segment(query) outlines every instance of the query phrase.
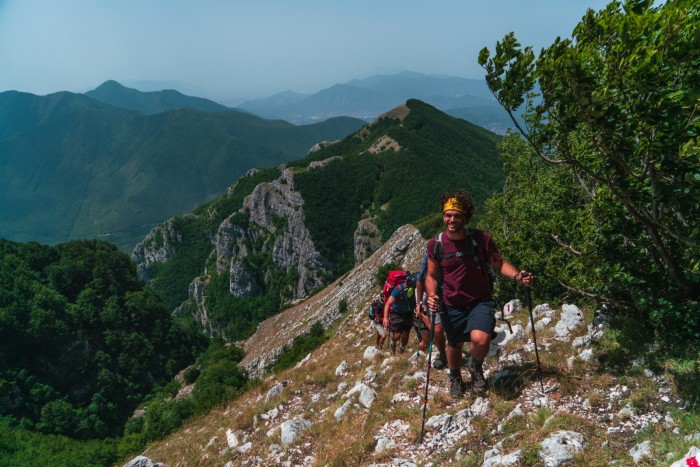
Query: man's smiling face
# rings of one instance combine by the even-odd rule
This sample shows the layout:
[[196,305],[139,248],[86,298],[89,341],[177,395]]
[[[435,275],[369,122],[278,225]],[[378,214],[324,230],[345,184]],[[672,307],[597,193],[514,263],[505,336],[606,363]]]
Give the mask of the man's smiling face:
[[465,224],[465,215],[459,211],[455,210],[446,210],[443,214],[443,220],[447,227],[447,231],[456,233],[463,229]]

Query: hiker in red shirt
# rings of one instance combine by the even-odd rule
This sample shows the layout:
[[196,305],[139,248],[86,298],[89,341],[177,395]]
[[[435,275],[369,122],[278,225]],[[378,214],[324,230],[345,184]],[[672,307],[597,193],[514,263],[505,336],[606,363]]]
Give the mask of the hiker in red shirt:
[[447,360],[450,373],[450,393],[453,398],[460,398],[466,388],[461,377],[462,350],[465,342],[470,342],[471,357],[468,365],[473,391],[482,392],[488,388],[483,372],[483,362],[488,352],[492,333],[496,322],[494,313],[495,303],[492,296],[489,272],[489,266],[509,279],[531,286],[534,276],[523,270],[519,271],[504,259],[488,232],[470,229],[466,227],[475,209],[471,196],[464,189],[453,194],[447,193],[440,199],[446,230],[428,241],[427,247],[428,259],[428,270],[425,283],[428,299],[428,306],[432,313],[439,311],[447,342]]

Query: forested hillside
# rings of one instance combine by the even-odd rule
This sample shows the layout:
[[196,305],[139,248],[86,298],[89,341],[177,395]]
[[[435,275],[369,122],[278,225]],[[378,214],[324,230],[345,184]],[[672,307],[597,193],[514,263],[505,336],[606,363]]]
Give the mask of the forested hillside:
[[[219,195],[237,178],[253,167],[273,167],[283,162],[303,157],[313,145],[326,140],[337,140],[354,131],[365,123],[357,119],[341,118],[306,126],[297,126],[281,121],[269,121],[238,111],[205,112],[186,107],[189,101],[180,95],[174,109],[150,115],[107,104],[83,95],[64,92],[44,96],[9,91],[0,94],[0,210],[0,235],[14,241],[35,241],[51,244],[76,239],[100,237],[117,245],[124,250],[130,250],[153,227],[169,217],[186,213]],[[167,94],[149,93],[143,100],[148,108],[163,104],[166,108],[175,104],[167,100]],[[115,99],[127,106],[128,100],[140,95],[135,91]]]
[[78,241],[50,247],[32,243],[20,244],[2,240],[0,244],[0,377],[0,415],[18,426],[47,434],[62,434],[81,439],[100,438],[121,434],[123,424],[143,398],[157,386],[167,382],[206,348],[206,341],[191,319],[171,319],[170,314],[155,294],[137,279],[133,261],[109,243],[98,241]]

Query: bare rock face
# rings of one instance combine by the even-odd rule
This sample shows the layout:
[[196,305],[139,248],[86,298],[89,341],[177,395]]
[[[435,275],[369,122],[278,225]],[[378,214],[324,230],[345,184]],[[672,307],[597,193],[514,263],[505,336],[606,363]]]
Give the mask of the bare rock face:
[[354,234],[354,250],[355,264],[357,265],[369,258],[381,245],[381,235],[378,228],[371,219],[363,219],[358,222],[357,228]]
[[[355,311],[365,306],[364,297],[376,295],[380,289],[375,276],[379,267],[389,263],[394,263],[405,269],[417,270],[425,248],[425,242],[416,228],[410,225],[402,227],[366,261],[359,264],[352,270],[319,293],[315,294],[307,300],[272,317],[261,323],[255,333],[244,344],[245,356],[241,363],[252,376],[260,376],[268,365],[275,362],[285,346],[290,345],[295,337],[308,331],[314,323],[319,322],[327,329],[344,316],[341,310],[345,308]],[[356,313],[349,319],[358,321],[354,324],[359,327],[365,320],[365,313]]]
[[[322,275],[327,269],[329,264],[315,248],[304,222],[304,217],[302,209],[303,199],[293,186],[293,174],[291,169],[285,169],[279,179],[272,182],[259,184],[244,201],[242,211],[231,216],[221,224],[216,236],[216,264],[217,272],[223,272],[227,266],[230,272],[230,291],[233,295],[241,297],[255,295],[263,289],[264,284],[259,284],[246,266],[245,257],[252,252],[252,245],[260,245],[256,253],[266,252],[271,253],[273,265],[286,270],[293,269],[298,273],[298,279],[292,291],[293,299],[302,298],[322,285]],[[248,214],[247,228],[235,223],[235,219],[242,214]]]
[[203,328],[204,332],[213,337],[222,337],[222,334],[216,325],[214,325],[209,318],[204,291],[207,282],[199,277],[197,277],[190,283],[188,294],[191,301],[195,303],[194,310],[194,316],[196,321],[200,322]]
[[164,223],[150,231],[143,241],[136,245],[132,253],[132,258],[137,264],[137,273],[140,280],[148,280],[150,266],[155,263],[164,263],[175,254],[175,246],[182,241],[181,235],[176,230],[174,224],[174,219],[169,219]]

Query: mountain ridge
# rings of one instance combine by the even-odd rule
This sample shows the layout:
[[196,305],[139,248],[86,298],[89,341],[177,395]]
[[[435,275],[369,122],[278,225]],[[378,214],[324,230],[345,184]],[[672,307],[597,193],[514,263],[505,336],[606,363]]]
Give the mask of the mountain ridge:
[[147,115],[159,113],[184,107],[207,112],[218,112],[230,110],[235,110],[210,100],[203,98],[187,96],[174,89],[166,89],[159,91],[142,92],[132,88],[128,88],[113,80],[108,80],[93,90],[84,93],[84,95],[116,107],[121,107],[138,111]]
[[71,239],[102,236],[128,251],[155,225],[173,215],[185,213],[222,192],[234,180],[252,167],[271,166],[302,156],[314,145],[325,140],[335,140],[358,128],[363,122],[345,117],[313,125],[299,126],[280,121],[268,121],[247,113],[235,111],[205,112],[184,107],[150,115],[104,103],[84,95],[64,92],[41,96],[11,91],[0,95],[0,195],[5,201],[0,207],[0,235],[12,240],[31,241],[53,244]]
[[[408,222],[434,217],[434,199],[439,199],[446,184],[470,188],[477,203],[482,203],[503,181],[496,144],[498,136],[482,128],[451,117],[421,101],[411,100],[340,141],[323,145],[304,159],[291,161],[279,169],[251,172],[237,181],[226,194],[201,207],[191,216],[177,218],[156,228],[135,249],[132,256],[138,264],[141,278],[150,280],[170,307],[195,315],[210,334],[236,340],[250,331],[246,324],[252,325],[277,312],[284,303],[303,298],[367,257],[398,228]],[[189,265],[186,272],[177,265],[182,262]]]

